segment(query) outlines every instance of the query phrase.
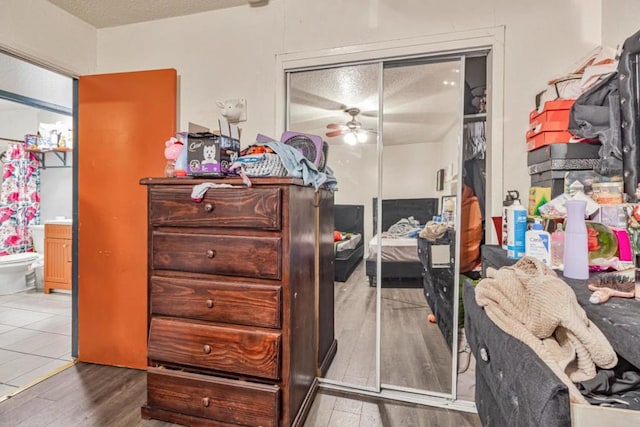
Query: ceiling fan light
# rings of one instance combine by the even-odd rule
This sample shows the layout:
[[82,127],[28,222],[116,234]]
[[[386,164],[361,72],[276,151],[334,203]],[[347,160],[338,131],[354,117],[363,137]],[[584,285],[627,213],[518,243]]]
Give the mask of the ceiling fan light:
[[368,139],[368,134],[365,132],[357,132],[356,135],[357,141],[360,143],[365,143]]
[[358,141],[358,140],[357,136],[353,133],[351,132],[349,132],[344,135],[344,142],[348,144],[349,145],[356,145]]

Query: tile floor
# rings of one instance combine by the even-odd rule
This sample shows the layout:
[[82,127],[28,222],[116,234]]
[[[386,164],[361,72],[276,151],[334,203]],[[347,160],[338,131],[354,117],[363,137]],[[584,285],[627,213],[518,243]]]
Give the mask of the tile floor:
[[71,293],[53,292],[47,295],[40,291],[32,290],[16,294],[0,296],[0,399],[5,396],[61,367],[71,361]]

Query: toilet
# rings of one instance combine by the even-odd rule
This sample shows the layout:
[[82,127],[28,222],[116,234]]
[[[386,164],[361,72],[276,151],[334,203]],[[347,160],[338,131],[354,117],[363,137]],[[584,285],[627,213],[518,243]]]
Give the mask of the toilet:
[[36,287],[39,291],[43,289],[44,277],[44,258],[45,246],[44,242],[45,228],[44,224],[40,224],[36,225],[31,225],[30,227],[33,244],[37,257],[33,265],[36,276]]
[[38,257],[36,253],[22,253],[3,256],[0,256],[0,295],[7,295],[28,290],[26,276],[31,271],[31,266]]

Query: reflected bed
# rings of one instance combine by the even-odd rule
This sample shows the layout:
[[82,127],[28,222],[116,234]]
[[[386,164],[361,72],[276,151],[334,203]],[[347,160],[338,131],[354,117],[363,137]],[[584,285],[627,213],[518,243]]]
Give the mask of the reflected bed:
[[[438,212],[438,198],[420,198],[416,199],[392,199],[382,200],[382,214],[380,219],[383,232],[382,239],[382,260],[381,287],[422,287],[423,267],[418,256],[417,243],[417,238],[386,238],[384,232],[404,218],[405,219],[412,217],[423,226]],[[376,270],[377,238],[376,234],[378,218],[377,211],[377,198],[373,198],[373,218],[374,236],[371,241],[376,243],[370,246],[366,264],[366,273],[368,277],[370,286],[376,286]]]
[[334,216],[335,230],[344,233],[348,233],[352,235],[349,240],[342,241],[335,244],[335,281],[342,282],[346,282],[351,274],[364,257],[364,243],[362,238],[364,231],[364,205],[346,205],[336,204],[334,208]]

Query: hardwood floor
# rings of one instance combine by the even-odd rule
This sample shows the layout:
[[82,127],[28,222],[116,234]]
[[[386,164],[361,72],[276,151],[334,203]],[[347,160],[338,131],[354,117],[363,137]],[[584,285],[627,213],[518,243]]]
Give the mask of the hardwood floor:
[[[141,420],[140,407],[146,399],[146,376],[144,371],[83,363],[78,364],[0,403],[0,425],[10,427],[58,426],[63,427],[162,427],[175,425],[156,420]],[[372,427],[433,427],[475,427],[480,425],[477,415],[403,403],[347,396],[322,390],[317,395],[305,423],[305,427],[333,427],[337,426]]]
[[[17,427],[47,426],[156,427],[174,425],[156,420],[141,420],[140,407],[146,399],[146,376],[144,371],[80,363],[0,403],[0,426]],[[439,391],[450,390],[451,353],[436,325],[425,322],[430,311],[420,289],[396,288],[383,288],[382,293],[382,383]],[[338,341],[338,352],[327,374],[329,378],[360,385],[375,385],[375,288],[369,287],[364,274],[364,263],[360,264],[347,283],[336,282],[336,337]],[[477,415],[418,405],[342,394],[320,389],[305,421],[305,427],[394,427],[461,426],[476,427],[481,425]]]
[[[427,321],[427,317],[431,313],[421,288],[382,288],[381,364],[382,383],[449,394],[451,390],[451,352],[438,326]],[[375,333],[376,289],[368,285],[362,261],[345,283],[335,282],[335,332],[338,343],[338,351],[330,368],[327,373],[327,378],[360,386],[375,386]]]

